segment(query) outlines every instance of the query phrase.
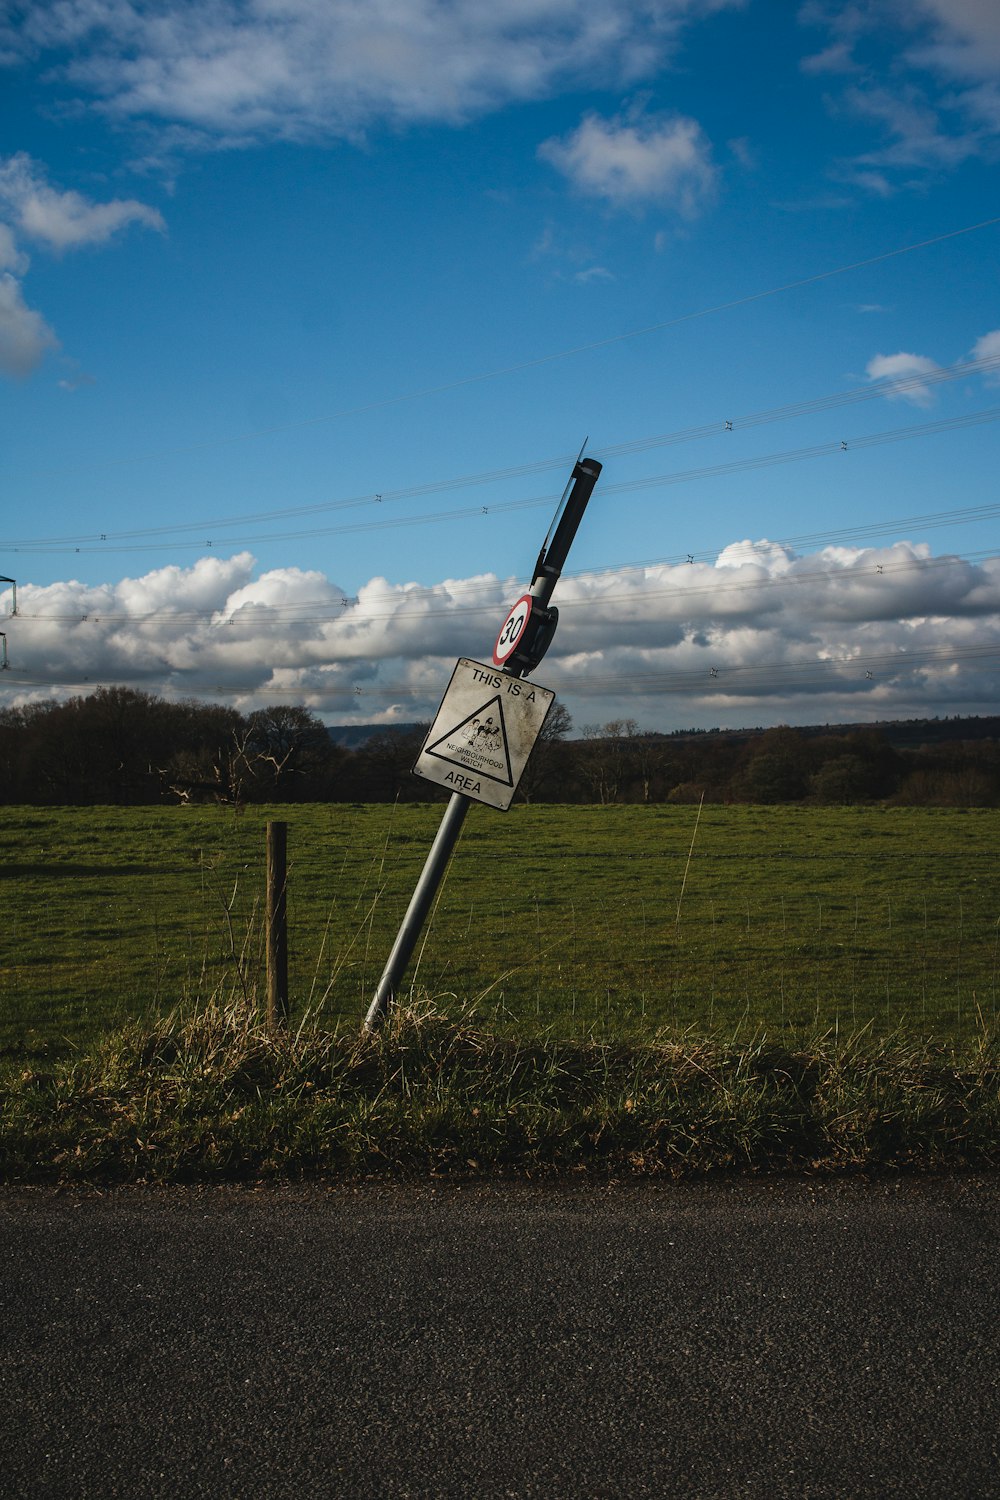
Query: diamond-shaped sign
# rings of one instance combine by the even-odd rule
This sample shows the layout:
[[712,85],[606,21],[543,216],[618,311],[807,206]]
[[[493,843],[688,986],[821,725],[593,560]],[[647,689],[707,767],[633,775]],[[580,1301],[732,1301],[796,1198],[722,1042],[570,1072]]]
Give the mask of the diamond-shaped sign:
[[530,753],[556,696],[552,691],[495,670],[492,666],[462,658],[456,665],[453,676],[414,767],[415,773],[449,789],[503,810],[509,808]]

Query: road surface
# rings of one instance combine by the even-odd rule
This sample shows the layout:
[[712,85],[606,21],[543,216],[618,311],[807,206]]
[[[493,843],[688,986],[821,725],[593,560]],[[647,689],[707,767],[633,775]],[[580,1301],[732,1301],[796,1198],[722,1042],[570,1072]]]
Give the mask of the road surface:
[[476,1497],[777,1497],[1000,1496],[1000,1180],[963,1178],[876,1184],[769,1181],[689,1186],[587,1183],[336,1187],[332,1189],[131,1191],[100,1197],[33,1191],[0,1193],[0,1494],[6,1497]]

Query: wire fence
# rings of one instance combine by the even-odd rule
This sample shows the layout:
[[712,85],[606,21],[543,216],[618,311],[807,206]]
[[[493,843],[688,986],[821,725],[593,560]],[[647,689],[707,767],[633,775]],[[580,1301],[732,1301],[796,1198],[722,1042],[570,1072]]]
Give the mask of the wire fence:
[[[656,1031],[914,1031],[924,1036],[964,1039],[996,1024],[1000,939],[1000,812],[705,808],[699,827],[693,808],[524,808],[506,816],[475,808],[411,963],[407,990],[455,1013],[472,1008],[491,1025],[625,1036]],[[233,990],[264,1001],[264,823],[272,815],[289,819],[289,976],[293,1015],[311,1014],[328,1024],[360,1024],[437,826],[439,807],[324,807],[253,808],[239,818],[216,809],[9,809],[0,932],[0,1046],[7,1055],[87,1044],[122,1021]]]

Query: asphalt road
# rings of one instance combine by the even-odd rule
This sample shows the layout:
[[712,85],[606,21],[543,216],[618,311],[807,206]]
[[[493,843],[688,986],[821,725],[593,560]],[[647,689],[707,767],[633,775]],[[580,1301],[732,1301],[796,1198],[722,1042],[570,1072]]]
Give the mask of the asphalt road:
[[1000,1497],[1000,1180],[993,1178],[834,1185],[779,1181],[716,1186],[440,1185],[265,1191],[126,1192],[101,1198],[34,1192],[0,1193],[0,1492],[6,1497],[214,1496],[733,1497]]

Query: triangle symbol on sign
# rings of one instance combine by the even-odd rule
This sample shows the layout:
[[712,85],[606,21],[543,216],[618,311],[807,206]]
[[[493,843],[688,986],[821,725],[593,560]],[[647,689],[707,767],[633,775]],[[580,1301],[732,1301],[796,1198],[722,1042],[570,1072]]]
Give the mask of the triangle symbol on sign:
[[469,714],[450,730],[427,746],[425,752],[477,775],[513,787],[513,780],[507,730],[501,698],[497,694],[478,709]]

